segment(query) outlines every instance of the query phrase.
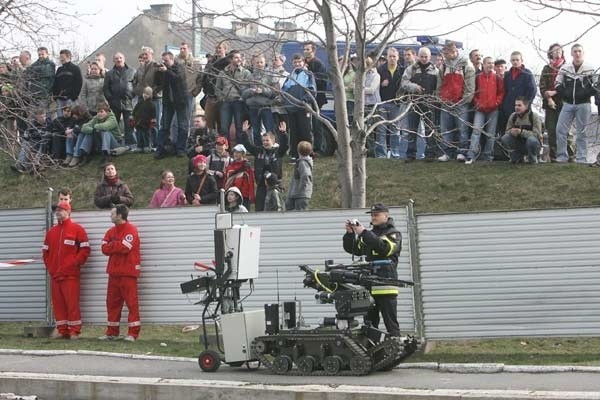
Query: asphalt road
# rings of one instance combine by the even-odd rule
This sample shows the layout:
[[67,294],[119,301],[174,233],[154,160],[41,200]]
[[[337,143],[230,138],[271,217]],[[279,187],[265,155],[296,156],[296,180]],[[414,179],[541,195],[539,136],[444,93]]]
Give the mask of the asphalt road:
[[140,360],[100,356],[74,355],[33,356],[28,355],[0,355],[0,372],[21,372],[105,376],[188,379],[215,381],[231,381],[278,385],[319,384],[327,386],[352,385],[402,388],[407,389],[454,389],[568,391],[600,392],[600,374],[580,372],[542,373],[447,373],[425,369],[398,369],[388,372],[381,372],[362,377],[304,377],[271,375],[264,369],[250,371],[245,368],[234,368],[224,365],[215,373],[203,373],[196,363],[179,361]]

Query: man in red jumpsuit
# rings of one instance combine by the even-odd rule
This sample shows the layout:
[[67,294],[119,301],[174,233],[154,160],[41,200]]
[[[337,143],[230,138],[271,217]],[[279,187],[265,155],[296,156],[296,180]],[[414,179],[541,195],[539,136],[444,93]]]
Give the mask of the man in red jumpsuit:
[[43,260],[51,279],[51,286],[52,306],[56,321],[56,330],[52,333],[52,338],[78,339],[81,332],[80,295],[80,269],[85,263],[90,253],[90,247],[87,234],[84,228],[70,219],[71,207],[67,201],[57,203],[55,213],[58,223],[47,232],[42,249]]
[[105,335],[101,336],[99,340],[113,340],[119,338],[119,328],[123,304],[127,304],[128,312],[128,335],[123,340],[133,342],[138,338],[141,326],[139,312],[137,281],[140,271],[140,242],[137,228],[127,220],[129,211],[126,205],[120,204],[111,209],[111,221],[116,225],[107,231],[102,242],[102,253],[109,257],[106,271],[109,275],[106,300],[108,319]]

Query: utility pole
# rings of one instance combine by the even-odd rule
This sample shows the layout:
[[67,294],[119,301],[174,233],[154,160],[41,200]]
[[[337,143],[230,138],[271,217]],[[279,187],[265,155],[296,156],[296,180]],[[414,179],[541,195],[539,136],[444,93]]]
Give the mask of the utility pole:
[[201,32],[202,26],[198,18],[197,12],[197,8],[196,4],[197,0],[192,0],[192,50],[194,58],[198,58],[201,53]]

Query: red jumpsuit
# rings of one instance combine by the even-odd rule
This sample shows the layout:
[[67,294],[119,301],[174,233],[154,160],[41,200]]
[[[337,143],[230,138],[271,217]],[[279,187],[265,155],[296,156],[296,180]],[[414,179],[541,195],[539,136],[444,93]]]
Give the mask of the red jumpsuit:
[[138,339],[141,325],[140,321],[137,284],[137,279],[140,273],[140,242],[137,228],[128,222],[116,225],[107,231],[102,242],[102,253],[109,257],[106,271],[109,275],[106,301],[108,317],[106,335],[111,336],[118,336],[122,310],[124,302],[129,310],[128,319],[128,335]]
[[53,227],[47,232],[42,249],[43,260],[51,279],[51,291],[53,312],[55,316],[57,329],[60,334],[66,337],[79,335],[81,331],[80,296],[80,269],[85,263],[90,253],[90,247],[87,234],[83,227],[68,218]]

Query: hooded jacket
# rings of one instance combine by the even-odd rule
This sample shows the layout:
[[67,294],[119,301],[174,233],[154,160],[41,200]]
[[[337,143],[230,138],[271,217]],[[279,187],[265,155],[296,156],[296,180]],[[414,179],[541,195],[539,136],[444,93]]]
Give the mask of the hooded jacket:
[[42,249],[44,263],[48,272],[52,279],[61,280],[74,277],[78,278],[80,275],[80,268],[84,265],[90,254],[90,246],[86,231],[78,224],[68,218],[64,221],[60,222],[49,230],[46,235]]
[[488,73],[484,72],[479,73],[476,78],[476,90],[473,102],[476,110],[481,112],[488,113],[495,111],[502,105],[504,94],[504,88],[503,79],[497,75],[493,71]]
[[439,77],[437,83],[437,89],[440,99],[444,102],[451,105],[461,105],[470,103],[473,98],[475,90],[475,71],[467,57],[460,53],[454,60],[446,60],[439,71]]

